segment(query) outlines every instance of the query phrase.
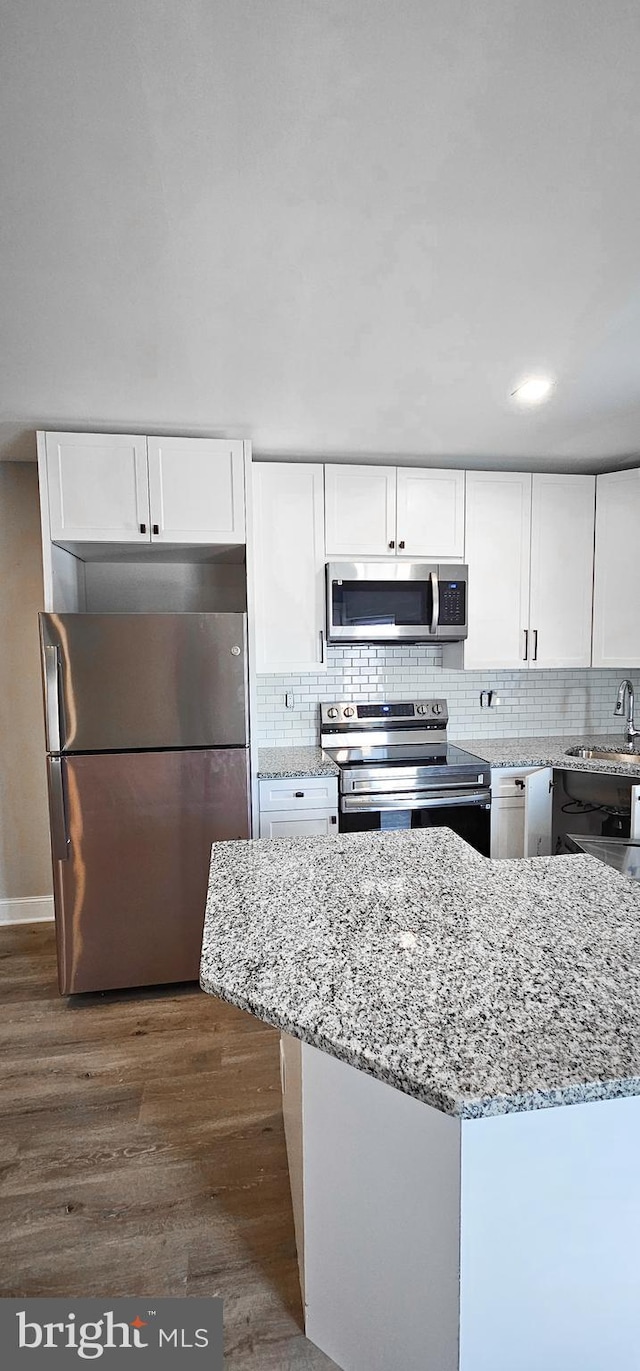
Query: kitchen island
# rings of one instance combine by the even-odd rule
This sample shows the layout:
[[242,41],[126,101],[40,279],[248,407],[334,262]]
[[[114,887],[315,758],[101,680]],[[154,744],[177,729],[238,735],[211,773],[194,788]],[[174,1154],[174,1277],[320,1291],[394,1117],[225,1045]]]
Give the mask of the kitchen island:
[[586,855],[490,863],[446,829],[385,835],[354,834],[325,839],[215,844],[200,971],[202,987],[282,1029],[285,1120],[308,1336],[348,1371],[539,1371],[540,1367],[585,1371],[634,1365],[640,1262],[637,1234],[640,1215],[640,889]]

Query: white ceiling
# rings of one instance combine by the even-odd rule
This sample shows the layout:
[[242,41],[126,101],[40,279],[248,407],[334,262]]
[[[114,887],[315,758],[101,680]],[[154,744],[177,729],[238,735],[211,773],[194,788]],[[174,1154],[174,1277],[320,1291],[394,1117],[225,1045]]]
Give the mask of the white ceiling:
[[[0,0],[0,170],[3,202],[0,235],[0,456],[30,458],[35,427],[89,427],[156,432],[220,432],[249,436],[260,454],[397,457],[426,462],[591,470],[632,462],[640,450],[640,15],[636,0],[147,0]],[[545,370],[558,377],[553,399],[538,411],[516,411],[508,395],[523,373]]]

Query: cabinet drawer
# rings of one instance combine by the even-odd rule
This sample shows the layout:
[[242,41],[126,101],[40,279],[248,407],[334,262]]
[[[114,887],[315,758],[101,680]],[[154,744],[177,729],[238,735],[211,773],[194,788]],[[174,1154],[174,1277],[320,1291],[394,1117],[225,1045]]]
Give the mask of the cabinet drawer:
[[317,809],[319,810],[305,809],[301,811],[287,811],[265,812],[260,814],[260,838],[284,838],[337,835],[338,831],[337,813],[333,810]]
[[260,812],[283,810],[294,812],[306,809],[325,809],[337,811],[337,777],[314,777],[310,778],[292,778],[260,779]]

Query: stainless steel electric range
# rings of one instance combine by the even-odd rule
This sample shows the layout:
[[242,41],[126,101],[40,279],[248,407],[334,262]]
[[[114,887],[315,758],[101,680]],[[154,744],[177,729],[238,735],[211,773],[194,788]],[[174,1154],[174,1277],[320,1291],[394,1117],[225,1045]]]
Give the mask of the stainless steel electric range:
[[490,851],[490,770],[487,764],[447,741],[448,713],[446,699],[432,699],[419,701],[321,704],[321,746],[339,768],[339,827],[342,832],[411,827],[448,826],[486,856]]

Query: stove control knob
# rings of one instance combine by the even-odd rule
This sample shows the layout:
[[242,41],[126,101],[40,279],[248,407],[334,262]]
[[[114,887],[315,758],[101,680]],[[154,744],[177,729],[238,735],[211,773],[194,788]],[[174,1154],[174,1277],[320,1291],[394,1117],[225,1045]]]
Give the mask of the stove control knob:
[[419,715],[423,715],[427,713],[427,707],[423,704],[417,704],[417,712]]
[[334,707],[330,707],[327,712],[327,718],[334,719],[338,717],[338,710]]
[[442,706],[439,702],[435,702],[432,706],[432,711],[434,715],[438,716],[442,714]]
[[352,718],[355,712],[354,708],[349,706],[344,709],[344,718]]

